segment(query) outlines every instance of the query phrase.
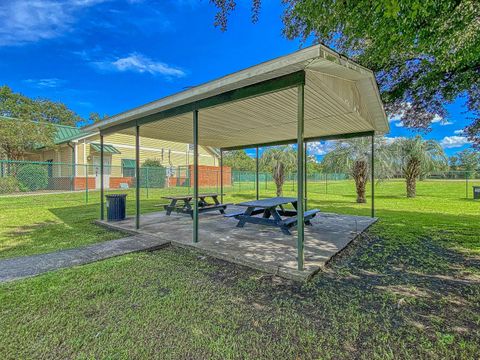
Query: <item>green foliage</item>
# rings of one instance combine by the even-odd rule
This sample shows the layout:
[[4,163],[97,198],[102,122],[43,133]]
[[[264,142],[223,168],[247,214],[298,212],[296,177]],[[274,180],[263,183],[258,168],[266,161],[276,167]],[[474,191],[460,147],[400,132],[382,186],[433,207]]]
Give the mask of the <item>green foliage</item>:
[[260,161],[260,167],[261,171],[271,172],[276,186],[276,195],[281,197],[283,190],[283,184],[285,183],[286,177],[292,174],[296,170],[297,160],[297,151],[291,146],[287,145],[283,146],[268,147],[262,154]]
[[223,162],[224,166],[230,167],[234,170],[245,171],[255,171],[255,160],[251,157],[246,154],[245,150],[236,150],[224,152],[223,157]]
[[16,176],[20,185],[21,189],[27,191],[33,191],[46,189],[48,186],[48,173],[46,168],[40,165],[34,164],[27,164],[19,167],[18,171]]
[[306,158],[307,164],[306,162],[307,170],[307,175],[310,176],[315,175],[313,174],[318,174],[323,172],[323,169],[321,163],[316,161],[315,157],[310,155],[307,155],[307,160]]
[[262,154],[260,161],[260,170],[263,172],[274,172],[278,162],[283,164],[286,175],[290,175],[296,171],[297,161],[297,152],[293,147],[288,145],[282,146],[268,147]]
[[465,149],[457,153],[457,161],[458,167],[457,165],[458,170],[461,170],[469,172],[470,177],[474,177],[475,171],[480,169],[480,153],[474,150],[470,149]]
[[12,176],[7,176],[9,177],[1,177],[0,180],[0,194],[7,194],[15,192],[19,190],[19,184],[16,178]]
[[[353,175],[354,165],[355,161],[364,161],[371,164],[371,137],[365,137],[335,141],[333,147],[330,152],[323,157],[321,164],[323,171],[327,173],[345,173]],[[385,138],[381,136],[375,136],[375,178],[379,179],[386,178],[390,178],[394,173],[393,165],[395,154],[387,143]],[[370,172],[370,166],[368,166],[368,176]]]
[[100,115],[99,113],[95,112],[91,112],[89,115],[89,122],[90,124],[99,122],[107,118],[109,116],[106,114]]
[[[325,156],[322,161],[322,167],[326,172],[335,173],[350,173],[355,182],[358,203],[362,203],[366,202],[366,185],[370,177],[371,171],[371,138],[367,137],[336,141],[332,151]],[[393,155],[384,137],[379,136],[374,138],[375,144],[375,156],[376,178],[387,178],[393,175],[392,165],[393,161]]]
[[[480,16],[480,8],[476,0],[443,1],[401,0],[379,0],[373,7],[371,2],[365,0],[353,1],[286,0],[287,5],[284,17],[284,35],[291,39],[299,37],[305,40],[312,34],[322,43],[329,44],[339,51],[346,54],[377,73],[377,77],[387,111],[391,114],[399,114],[406,126],[427,129],[436,115],[446,116],[447,112],[445,106],[461,95],[467,97],[467,107],[478,116],[474,123],[478,123],[480,115],[480,33],[478,29],[478,20]],[[476,133],[471,130],[470,135],[480,141],[478,129]]]
[[0,87],[0,116],[4,116],[14,118],[39,122],[46,122],[74,126],[82,119],[76,113],[69,109],[65,104],[58,102],[54,102],[47,99],[37,98],[39,99],[31,99],[19,93],[15,93],[6,85]]
[[0,118],[0,155],[10,160],[18,160],[22,159],[25,153],[36,149],[40,144],[46,148],[50,148],[54,146],[55,129],[51,124],[45,123],[38,123],[27,120],[8,118]]
[[145,188],[162,188],[165,186],[166,178],[166,169],[159,160],[151,159],[146,159],[142,165],[140,169],[140,187]]
[[15,93],[7,86],[0,86],[0,155],[11,160],[21,160],[26,152],[33,150],[39,146],[49,147],[53,147],[54,141],[55,129],[51,124],[75,125],[81,118],[62,103],[53,102],[47,99],[31,99],[19,93]]
[[392,145],[396,152],[395,164],[398,170],[406,180],[406,187],[407,197],[416,197],[416,180],[425,178],[430,173],[437,170],[445,170],[448,165],[448,160],[440,144],[434,140],[423,140],[421,136],[417,136],[413,138],[401,138],[396,140]]
[[[330,46],[376,72],[383,100],[389,113],[399,115],[406,126],[415,128],[428,129],[435,116],[447,116],[446,105],[461,96],[466,98],[466,106],[474,115],[473,123],[465,129],[470,138],[480,147],[480,34],[479,28],[480,8],[477,0],[440,1],[434,0],[380,0],[373,2],[369,0],[344,1],[330,0],[283,0],[285,5],[283,33],[289,39],[301,38],[306,43],[312,36],[319,42]],[[235,1],[212,0],[219,10],[215,24],[225,30],[228,15],[235,9]],[[254,15],[260,8],[259,1],[253,1]]]
[[420,171],[419,176],[425,175],[435,171],[447,170],[448,160],[441,145],[436,140],[424,140],[420,135],[413,138],[398,138],[392,145],[396,154],[395,159],[395,166],[404,176],[409,163],[413,161],[418,162],[420,167]]

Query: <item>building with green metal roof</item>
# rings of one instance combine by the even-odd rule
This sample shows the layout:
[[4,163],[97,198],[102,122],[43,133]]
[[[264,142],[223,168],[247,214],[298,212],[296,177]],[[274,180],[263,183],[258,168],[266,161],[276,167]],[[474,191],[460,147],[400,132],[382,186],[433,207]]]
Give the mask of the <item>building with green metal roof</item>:
[[[43,162],[49,167],[49,172],[52,178],[52,188],[59,189],[85,189],[87,183],[90,189],[98,188],[100,181],[99,177],[100,151],[100,140],[98,132],[90,132],[78,127],[56,124],[52,124],[56,130],[54,139],[55,147],[51,149],[41,145],[26,155],[24,160]],[[105,160],[105,184],[111,188],[118,188],[122,184],[133,185],[133,167],[135,156],[135,137],[127,134],[114,134],[105,138],[104,148]],[[141,162],[150,159],[158,160],[163,166],[172,168],[189,167],[193,162],[193,152],[190,145],[176,142],[165,141],[148,138],[145,133],[140,139]],[[212,148],[202,147],[199,156],[200,164],[208,168],[209,166],[216,167],[219,163],[219,156]],[[14,121],[18,119],[4,117],[0,117],[0,121]]]

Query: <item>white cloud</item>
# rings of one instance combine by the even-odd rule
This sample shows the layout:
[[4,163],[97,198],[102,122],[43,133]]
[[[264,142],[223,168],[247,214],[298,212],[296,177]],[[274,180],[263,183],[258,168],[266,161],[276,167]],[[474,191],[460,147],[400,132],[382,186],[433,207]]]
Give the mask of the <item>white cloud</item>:
[[34,87],[39,88],[55,88],[60,86],[64,84],[65,80],[60,79],[56,78],[44,78],[42,79],[28,79],[24,80],[24,82],[30,84]]
[[323,155],[327,154],[330,150],[331,146],[332,145],[326,142],[309,142],[308,144],[307,151],[309,155]]
[[[395,124],[396,127],[403,127],[404,125],[402,119],[404,115],[403,111],[398,112],[400,113],[393,114],[388,117],[388,121]],[[437,114],[435,114],[432,120],[432,124],[438,123],[439,125],[444,126],[453,124],[453,122],[444,119],[444,118]],[[406,107],[409,108],[411,107],[410,103],[406,103]]]
[[457,129],[459,130],[455,130],[454,133],[455,134],[460,135],[464,133],[464,130],[462,129]]
[[154,75],[162,75],[169,78],[176,77],[176,78],[185,76],[187,74],[181,69],[162,62],[153,60],[139,53],[133,53],[125,57],[119,58],[112,60],[105,60],[92,62],[93,65],[102,70],[118,71],[122,72],[129,71],[140,73],[148,73]]
[[445,136],[440,142],[441,146],[445,148],[457,148],[471,143],[466,137],[462,136]]
[[5,1],[1,0],[0,6],[0,46],[11,45],[17,45],[47,39],[51,39],[62,35],[69,30],[76,20],[75,14],[80,10],[109,0],[13,0]]

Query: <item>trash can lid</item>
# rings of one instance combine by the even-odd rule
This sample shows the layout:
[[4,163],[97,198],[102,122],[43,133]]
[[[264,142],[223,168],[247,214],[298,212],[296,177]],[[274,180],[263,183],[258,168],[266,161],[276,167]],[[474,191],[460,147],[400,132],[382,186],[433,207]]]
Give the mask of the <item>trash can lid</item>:
[[127,194],[109,194],[104,196],[107,198],[123,198],[127,196]]

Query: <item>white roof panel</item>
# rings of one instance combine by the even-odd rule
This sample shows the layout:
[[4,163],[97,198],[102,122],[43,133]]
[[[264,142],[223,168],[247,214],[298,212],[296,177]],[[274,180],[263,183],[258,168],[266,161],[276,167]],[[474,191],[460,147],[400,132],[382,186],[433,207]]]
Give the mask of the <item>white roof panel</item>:
[[[120,127],[119,132],[133,134],[135,122],[148,118],[149,123],[141,125],[142,136],[186,143],[192,143],[192,113],[181,113],[167,118],[159,116],[165,111],[175,109],[180,106],[190,104],[222,94],[300,71],[305,71],[305,137],[310,138],[371,131],[378,133],[385,133],[389,131],[389,125],[380,98],[374,76],[372,72],[342,57],[324,46],[317,45],[296,52],[252,67],[116,115],[87,128],[88,131],[97,130],[107,132]],[[297,108],[297,91],[294,86],[205,108],[199,109],[199,144],[220,148],[285,141],[296,138]],[[122,125],[132,127],[122,129]]]

